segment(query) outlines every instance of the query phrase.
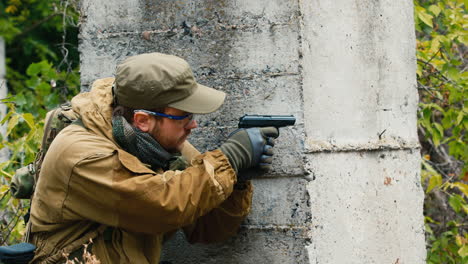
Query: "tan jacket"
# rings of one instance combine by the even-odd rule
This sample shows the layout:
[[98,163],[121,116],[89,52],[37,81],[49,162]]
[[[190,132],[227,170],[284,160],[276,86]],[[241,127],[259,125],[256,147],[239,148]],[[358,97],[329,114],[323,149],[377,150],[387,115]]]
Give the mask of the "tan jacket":
[[221,151],[217,150],[200,154],[187,141],[182,152],[191,162],[191,166],[183,171],[152,171],[134,156],[121,149],[114,141],[111,126],[112,100],[111,89],[113,77],[95,81],[90,92],[80,94],[72,99],[73,109],[80,115],[85,127],[73,124],[64,129],[54,140],[45,158],[32,203],[31,217],[32,227],[31,241],[38,247],[33,263],[52,263],[63,262],[63,253],[74,252],[92,237],[94,241],[92,250],[102,263],[158,263],[164,235],[170,234],[182,227],[190,243],[200,242],[205,243],[221,241],[235,234],[241,222],[249,212],[251,204],[252,188],[249,183],[245,190],[233,190],[236,176],[227,159]]

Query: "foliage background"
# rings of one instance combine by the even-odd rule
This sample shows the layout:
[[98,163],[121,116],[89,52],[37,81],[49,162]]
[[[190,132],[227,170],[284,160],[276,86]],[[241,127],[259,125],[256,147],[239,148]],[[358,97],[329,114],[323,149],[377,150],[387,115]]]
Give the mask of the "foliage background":
[[420,140],[422,147],[422,166],[421,179],[426,193],[424,209],[426,226],[427,256],[427,263],[468,263],[468,224],[467,219],[468,207],[467,203],[468,189],[468,169],[467,162],[468,158],[467,137],[468,119],[467,84],[468,76],[467,70],[468,18],[467,13],[468,1],[456,0],[416,0],[415,5],[415,22],[417,41],[417,76],[420,101],[418,116],[418,125]]
[[18,242],[23,235],[25,230],[23,218],[29,206],[29,200],[19,200],[11,198],[9,191],[9,183],[15,170],[32,162],[38,150],[43,131],[43,120],[47,111],[67,100],[79,91],[79,55],[77,50],[78,36],[78,15],[76,1],[47,0],[0,0],[0,36],[4,38],[6,45],[7,78],[9,91],[7,98],[2,98],[8,109],[8,113],[0,123],[6,126],[6,134],[0,141],[0,149],[6,148],[10,153],[10,159],[0,164],[0,245]]
[[[415,0],[415,27],[417,39],[417,75],[420,104],[418,114],[418,130],[422,147],[421,154],[422,165],[421,178],[426,194],[424,207],[426,228],[427,253],[427,263],[468,263],[468,225],[467,221],[468,173],[467,161],[468,157],[467,139],[468,117],[467,67],[468,17],[467,12],[468,0]],[[7,77],[10,93],[4,101],[9,106],[9,114],[0,122],[7,126],[7,138],[1,139],[0,148],[8,148],[12,154],[10,160],[0,164],[0,244],[19,242],[24,232],[24,225],[21,219],[29,205],[27,201],[19,201],[10,197],[8,185],[14,170],[33,161],[42,136],[43,118],[48,110],[67,100],[79,91],[78,56],[78,20],[77,3],[73,1],[19,0],[0,0],[0,34],[7,42]]]

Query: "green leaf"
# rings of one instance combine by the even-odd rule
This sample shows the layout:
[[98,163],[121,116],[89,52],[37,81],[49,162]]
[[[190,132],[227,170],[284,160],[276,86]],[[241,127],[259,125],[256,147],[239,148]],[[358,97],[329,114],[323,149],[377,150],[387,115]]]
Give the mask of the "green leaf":
[[460,125],[464,117],[464,111],[460,111],[457,117],[456,124],[456,125]]
[[42,63],[32,63],[27,69],[26,71],[27,75],[31,76],[35,76],[41,72],[42,65],[40,64]]
[[440,222],[436,221],[430,217],[428,216],[423,217],[425,218],[425,223],[431,223],[433,224],[440,225]]
[[19,121],[19,115],[15,114],[17,115],[13,115],[9,121],[7,127],[7,131],[5,136],[8,136],[14,128],[15,128]]
[[423,168],[432,174],[438,174],[438,173],[428,162],[423,159],[422,162]]
[[452,127],[453,126],[453,122],[454,110],[452,109],[448,109],[446,113],[444,115],[441,121],[441,123],[444,129],[448,129]]
[[468,196],[468,184],[465,184],[461,182],[456,182],[452,184],[453,187],[457,187],[467,198]]
[[427,13],[425,9],[420,7],[418,8],[417,6],[416,10],[418,18],[425,24],[430,27],[433,28],[433,25],[432,20],[433,16]]
[[440,13],[441,11],[441,8],[435,5],[432,5],[428,8],[429,10],[430,11],[435,15],[436,18]]
[[14,176],[10,174],[2,169],[0,169],[0,174],[9,179],[10,179]]
[[457,59],[452,59],[451,61],[450,59],[450,64],[455,65],[453,66],[458,66],[462,65],[462,61]]
[[8,193],[9,187],[8,185],[0,185],[0,196],[3,196],[7,191]]
[[429,224],[425,224],[425,229],[426,233],[433,234],[433,230],[431,228]]
[[432,108],[437,110],[441,112],[441,113],[445,113],[444,112],[443,108],[439,105],[434,103],[429,103],[431,104],[426,104],[426,107]]
[[57,76],[56,70],[55,70],[49,62],[45,60],[40,62],[41,66],[41,73],[43,77],[49,80],[51,79],[55,79]]
[[40,78],[39,78],[35,76],[31,77],[30,79],[25,82],[27,86],[27,87],[32,88],[36,87],[40,82]]
[[27,102],[27,101],[24,95],[24,93],[20,93],[20,94],[15,95],[15,102],[17,106],[22,106],[28,103]]
[[430,117],[431,119],[432,112],[430,108],[431,108],[429,104],[421,104],[424,108],[422,112],[423,112],[423,119],[429,121],[430,121]]
[[462,208],[462,204],[463,198],[462,198],[458,195],[451,195],[449,198],[449,203],[450,205],[456,213],[458,213],[460,212]]
[[460,77],[460,71],[455,67],[449,67],[447,71],[447,73],[448,77],[455,81],[458,81]]
[[464,155],[467,148],[466,149],[466,144],[457,140],[453,140],[455,141],[452,141],[447,144],[449,148],[449,154],[453,156],[457,159],[461,158]]
[[440,187],[442,184],[442,176],[438,173],[434,175],[429,179],[429,183],[427,188],[426,193],[428,193],[432,190],[437,187]]
[[41,82],[35,89],[38,94],[38,95],[45,96],[49,95],[51,90],[51,86],[47,83],[43,82]]
[[34,126],[28,134],[26,138],[26,142],[27,140],[28,142],[32,140],[37,134],[37,130]]
[[459,41],[465,45],[468,45],[468,35],[464,35],[460,37],[459,36]]
[[452,89],[449,95],[449,102],[450,104],[454,104],[462,100],[464,97],[463,93],[462,93],[457,89]]
[[441,137],[445,136],[444,135],[444,130],[442,126],[440,126],[442,125],[438,123],[434,123],[434,125],[438,131]]
[[440,42],[447,46],[452,44],[451,41],[451,39],[443,35],[439,35]]
[[30,129],[34,128],[34,118],[32,114],[30,113],[24,113],[26,114],[22,114],[22,117],[26,122]]
[[433,132],[436,132],[432,134],[432,138],[433,142],[436,147],[439,146],[442,139],[443,138],[438,131],[439,130],[433,130]]
[[1,125],[5,124],[10,118],[14,113],[15,115],[15,112],[10,110],[6,115],[0,122]]
[[463,257],[463,258],[468,256],[468,244],[465,245],[459,249],[457,253],[462,257]]
[[420,77],[421,79],[422,73],[422,67],[419,63],[417,66],[416,72],[419,80]]
[[45,106],[49,109],[51,109],[55,107],[60,104],[60,100],[59,96],[55,93],[51,93],[45,98],[46,100],[46,104]]
[[464,204],[463,203],[462,207],[465,214],[468,214],[468,205]]
[[436,36],[436,38],[435,36],[431,42],[431,45],[430,52],[433,53],[437,52],[439,50],[440,46],[440,40],[441,40],[440,36]]

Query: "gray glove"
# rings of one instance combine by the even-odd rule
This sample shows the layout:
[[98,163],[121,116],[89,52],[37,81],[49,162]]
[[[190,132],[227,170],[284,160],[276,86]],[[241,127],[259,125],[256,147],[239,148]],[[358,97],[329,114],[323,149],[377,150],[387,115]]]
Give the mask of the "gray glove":
[[273,152],[274,141],[273,139],[278,137],[279,133],[277,128],[273,127],[266,127],[262,128],[258,128],[238,129],[231,134],[225,143],[221,145],[220,149],[228,158],[233,168],[237,172],[253,167],[259,166],[262,169],[266,170],[271,168]]

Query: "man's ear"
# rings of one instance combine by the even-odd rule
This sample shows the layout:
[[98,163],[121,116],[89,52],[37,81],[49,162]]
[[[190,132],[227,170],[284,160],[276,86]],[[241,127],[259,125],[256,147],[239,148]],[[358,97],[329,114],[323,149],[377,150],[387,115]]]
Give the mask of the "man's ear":
[[150,126],[151,118],[149,114],[142,112],[135,112],[133,118],[133,125],[138,128],[143,132],[147,132],[150,130]]

